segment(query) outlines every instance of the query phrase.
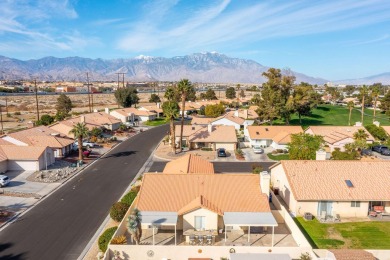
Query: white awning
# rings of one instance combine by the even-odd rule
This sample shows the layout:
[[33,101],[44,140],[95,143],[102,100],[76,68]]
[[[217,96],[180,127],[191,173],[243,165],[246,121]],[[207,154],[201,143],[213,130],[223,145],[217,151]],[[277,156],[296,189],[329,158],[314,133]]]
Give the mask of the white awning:
[[230,226],[234,225],[243,226],[278,226],[277,222],[273,216],[271,212],[225,212],[223,217],[225,226]]
[[230,255],[230,260],[260,260],[258,259],[265,260],[291,260],[292,258],[287,254],[272,254],[252,253],[233,253],[231,254]]
[[142,217],[141,223],[144,224],[152,225],[156,226],[161,225],[176,225],[177,223],[178,216],[177,212],[169,212],[149,211],[141,211],[141,219]]

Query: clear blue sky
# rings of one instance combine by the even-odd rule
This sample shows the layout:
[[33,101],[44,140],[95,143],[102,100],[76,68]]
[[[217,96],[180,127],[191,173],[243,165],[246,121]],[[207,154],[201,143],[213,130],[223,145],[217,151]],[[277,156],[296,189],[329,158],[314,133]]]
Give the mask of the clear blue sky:
[[92,58],[128,58],[141,55],[170,57],[208,51],[216,51],[232,57],[251,59],[268,66],[291,69],[306,74],[331,80],[354,78],[358,78],[390,71],[390,0],[330,0],[319,1],[313,0],[289,1],[231,0],[139,0],[0,0],[0,55],[26,60],[50,56],[62,57],[77,56]]

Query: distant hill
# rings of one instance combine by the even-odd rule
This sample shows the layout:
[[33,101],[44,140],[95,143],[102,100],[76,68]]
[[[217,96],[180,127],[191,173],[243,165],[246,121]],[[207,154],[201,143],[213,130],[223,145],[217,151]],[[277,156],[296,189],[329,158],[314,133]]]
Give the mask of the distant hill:
[[334,81],[333,83],[341,84],[358,85],[371,85],[375,83],[381,83],[384,85],[390,85],[390,72],[386,72],[388,73],[384,73],[371,76],[363,78],[354,79],[350,79],[344,80]]
[[[60,58],[52,57],[47,57],[35,60],[30,60],[24,61],[16,59],[0,56],[0,71],[3,71],[6,79],[29,79],[36,78],[42,80],[58,81],[69,80],[85,81],[86,77],[85,72],[91,72],[91,80],[116,80],[118,76],[114,73],[125,73],[125,79],[128,81],[177,81],[183,78],[187,78],[194,82],[221,83],[261,83],[266,80],[260,75],[269,68],[254,61],[229,57],[225,55],[213,52],[207,52],[169,58],[158,57],[140,56],[128,59],[114,59],[110,60],[75,57]],[[323,84],[328,81],[324,79],[311,77],[304,74],[292,71],[296,78],[296,82],[307,82],[313,84]]]

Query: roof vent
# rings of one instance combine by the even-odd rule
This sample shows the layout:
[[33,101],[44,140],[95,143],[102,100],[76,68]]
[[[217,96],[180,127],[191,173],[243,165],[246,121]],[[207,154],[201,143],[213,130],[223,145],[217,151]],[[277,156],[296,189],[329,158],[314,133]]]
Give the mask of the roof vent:
[[192,130],[195,130],[195,128],[196,127],[192,126]]
[[265,128],[265,131],[269,131],[268,128]]
[[256,132],[257,135],[259,135],[259,132]]
[[350,188],[354,187],[354,186],[351,180],[345,180],[346,185]]
[[57,133],[51,133],[51,136],[59,136],[61,134]]

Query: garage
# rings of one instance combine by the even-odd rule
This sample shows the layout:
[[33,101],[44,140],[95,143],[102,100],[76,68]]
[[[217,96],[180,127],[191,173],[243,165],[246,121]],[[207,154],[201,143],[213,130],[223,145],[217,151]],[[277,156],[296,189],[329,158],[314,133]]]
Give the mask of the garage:
[[236,148],[236,143],[216,143],[215,146],[216,149],[223,148],[227,149],[225,150],[234,151]]
[[37,160],[9,160],[8,163],[8,170],[23,170],[34,171],[39,170],[39,164]]

